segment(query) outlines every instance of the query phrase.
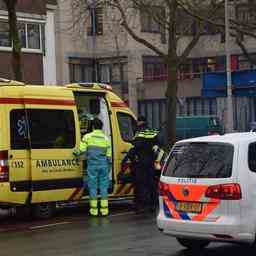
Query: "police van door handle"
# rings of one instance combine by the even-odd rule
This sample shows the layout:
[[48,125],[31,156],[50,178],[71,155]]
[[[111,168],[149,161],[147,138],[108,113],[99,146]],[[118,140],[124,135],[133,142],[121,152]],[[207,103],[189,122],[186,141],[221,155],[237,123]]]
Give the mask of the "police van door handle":
[[129,153],[127,151],[123,151],[120,153],[124,154]]
[[13,155],[10,155],[9,158],[12,159],[13,157]]

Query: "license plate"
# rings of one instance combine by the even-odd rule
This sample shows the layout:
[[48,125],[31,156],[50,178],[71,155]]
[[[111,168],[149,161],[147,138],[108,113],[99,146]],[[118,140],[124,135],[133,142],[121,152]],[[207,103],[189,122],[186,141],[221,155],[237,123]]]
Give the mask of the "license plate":
[[176,210],[180,212],[186,212],[197,213],[201,213],[202,209],[202,203],[196,202],[178,202],[176,206]]

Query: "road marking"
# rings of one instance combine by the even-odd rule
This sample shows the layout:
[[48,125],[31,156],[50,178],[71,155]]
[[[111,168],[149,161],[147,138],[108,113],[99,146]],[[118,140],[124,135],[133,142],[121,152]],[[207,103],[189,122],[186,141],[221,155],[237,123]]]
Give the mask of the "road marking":
[[[26,230],[29,231],[29,230],[33,231],[41,229],[48,228],[56,226],[71,224],[76,222],[79,220],[68,220],[70,221],[66,221],[60,222],[52,223],[41,225],[32,226],[25,224],[27,225],[21,224],[23,225],[8,225],[4,228],[2,228],[0,229],[0,233],[8,231],[22,230]],[[130,212],[125,212],[113,214],[110,214],[107,218],[123,216],[135,214],[134,213],[133,211],[128,211]],[[98,218],[100,219],[101,217],[99,216]]]
[[33,226],[28,229],[31,229],[32,230],[44,228],[55,226],[62,225],[71,224],[71,222],[61,222],[57,223],[53,223],[44,225]]

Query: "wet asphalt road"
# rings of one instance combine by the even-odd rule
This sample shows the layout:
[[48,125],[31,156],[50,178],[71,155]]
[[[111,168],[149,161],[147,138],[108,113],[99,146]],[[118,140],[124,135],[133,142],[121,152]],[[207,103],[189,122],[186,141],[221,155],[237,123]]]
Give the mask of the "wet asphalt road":
[[128,207],[124,210],[112,210],[111,216],[104,218],[90,218],[83,214],[83,209],[79,211],[67,211],[48,221],[42,221],[18,220],[9,218],[0,220],[0,256],[59,256],[78,256],[82,255],[91,256],[170,256],[183,256],[196,255],[209,256],[244,255],[249,256],[256,255],[256,252],[237,245],[214,243],[207,248],[199,252],[192,252],[185,250],[178,244],[174,238],[163,235],[157,230],[155,214],[135,215]]

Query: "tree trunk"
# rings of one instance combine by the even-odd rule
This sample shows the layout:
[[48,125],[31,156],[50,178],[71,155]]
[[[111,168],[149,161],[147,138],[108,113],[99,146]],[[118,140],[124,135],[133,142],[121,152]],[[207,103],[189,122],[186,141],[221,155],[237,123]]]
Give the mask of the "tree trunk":
[[167,66],[168,68],[168,77],[166,95],[167,103],[166,107],[167,123],[167,135],[168,143],[167,147],[170,148],[175,143],[176,139],[176,103],[178,83],[178,78],[177,80],[178,73],[178,69],[176,64],[171,61],[169,61]]
[[14,77],[15,80],[22,81],[23,79],[22,74],[21,55],[21,44],[19,36],[17,24],[16,7],[17,0],[4,0],[5,3],[7,7],[8,13],[8,19],[10,30],[10,35],[12,43],[12,65],[13,69]]

